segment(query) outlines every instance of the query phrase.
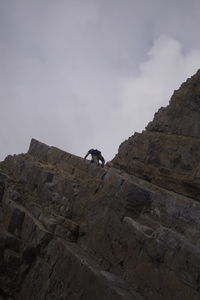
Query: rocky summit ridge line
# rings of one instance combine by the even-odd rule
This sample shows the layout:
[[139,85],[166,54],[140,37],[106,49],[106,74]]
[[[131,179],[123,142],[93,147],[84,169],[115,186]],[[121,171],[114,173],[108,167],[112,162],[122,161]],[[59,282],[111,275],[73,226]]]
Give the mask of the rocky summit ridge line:
[[180,89],[174,92],[169,104],[166,108],[162,108],[156,113],[153,121],[149,123],[145,130],[141,133],[136,133],[126,141],[120,145],[118,153],[112,162],[115,167],[125,170],[127,173],[132,174],[168,189],[193,198],[200,201],[200,109],[200,69],[197,73],[181,85]]
[[156,114],[154,119],[141,134],[136,134],[120,146],[119,152],[112,162],[112,167],[100,168],[74,155],[32,139],[28,153],[7,157],[0,165],[0,300],[146,300],[200,300],[200,195],[199,191],[200,145],[200,71],[189,79],[174,94],[168,107],[162,109]]

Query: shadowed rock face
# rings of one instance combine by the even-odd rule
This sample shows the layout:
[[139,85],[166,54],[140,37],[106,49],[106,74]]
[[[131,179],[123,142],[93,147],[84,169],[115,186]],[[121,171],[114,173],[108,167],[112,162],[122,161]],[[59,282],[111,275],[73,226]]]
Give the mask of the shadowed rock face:
[[[0,165],[0,299],[25,300],[132,300],[200,300],[200,205],[198,195],[197,174],[192,185],[189,180],[193,174],[198,157],[199,143],[197,136],[185,136],[172,133],[169,122],[168,131],[158,130],[150,123],[147,130],[141,134],[137,134],[121,145],[119,153],[113,162],[115,167],[102,168],[71,154],[32,139],[28,153],[19,155],[9,156]],[[198,79],[198,74],[180,89]],[[174,157],[178,152],[182,156],[176,161]],[[162,110],[166,116],[169,107]],[[158,113],[157,124],[162,121]],[[191,142],[193,149],[191,153]],[[170,191],[162,187],[167,187]]]
[[195,75],[182,84],[179,90],[175,91],[171,99],[169,104],[166,108],[162,108],[156,113],[153,121],[149,123],[145,130],[141,134],[137,133],[120,145],[118,153],[112,162],[114,166],[122,169],[131,174],[133,174],[158,185],[190,197],[200,200],[200,70]]

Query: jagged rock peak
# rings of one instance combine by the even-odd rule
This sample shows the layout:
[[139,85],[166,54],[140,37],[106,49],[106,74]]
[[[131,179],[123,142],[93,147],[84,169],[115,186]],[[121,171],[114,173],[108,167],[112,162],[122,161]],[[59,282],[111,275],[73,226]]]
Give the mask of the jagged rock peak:
[[162,108],[156,113],[153,121],[149,123],[145,131],[141,133],[136,133],[126,141],[120,145],[118,153],[112,162],[115,167],[125,170],[128,174],[133,174],[139,177],[166,188],[194,198],[200,201],[200,69],[197,73],[181,85],[180,89],[174,92],[169,104],[166,108]]
[[155,131],[167,133],[200,138],[200,70],[198,70],[196,74],[190,78],[184,83],[181,86],[178,90],[174,92],[169,104],[166,108],[162,108],[156,113],[153,121],[149,123],[146,129],[150,131]]

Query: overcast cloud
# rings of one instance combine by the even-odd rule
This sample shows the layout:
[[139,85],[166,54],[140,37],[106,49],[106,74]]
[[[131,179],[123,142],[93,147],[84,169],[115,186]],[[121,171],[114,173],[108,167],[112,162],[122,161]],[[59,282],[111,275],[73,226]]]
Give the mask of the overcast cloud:
[[0,0],[0,159],[4,159],[5,155],[26,152],[32,137],[51,145],[56,146],[74,154],[84,156],[88,149],[94,147],[100,149],[107,160],[111,159],[117,152],[119,144],[137,131],[142,131],[160,106],[166,106],[174,90],[179,88],[180,84],[195,73],[200,66],[200,41],[198,33],[200,26],[200,4],[199,0],[69,0]]

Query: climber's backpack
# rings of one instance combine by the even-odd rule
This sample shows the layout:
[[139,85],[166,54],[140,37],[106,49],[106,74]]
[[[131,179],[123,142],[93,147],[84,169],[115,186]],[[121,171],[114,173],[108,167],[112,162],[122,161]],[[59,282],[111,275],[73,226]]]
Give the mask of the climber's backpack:
[[93,155],[100,156],[101,154],[102,153],[98,150],[96,149],[92,149],[88,152]]

